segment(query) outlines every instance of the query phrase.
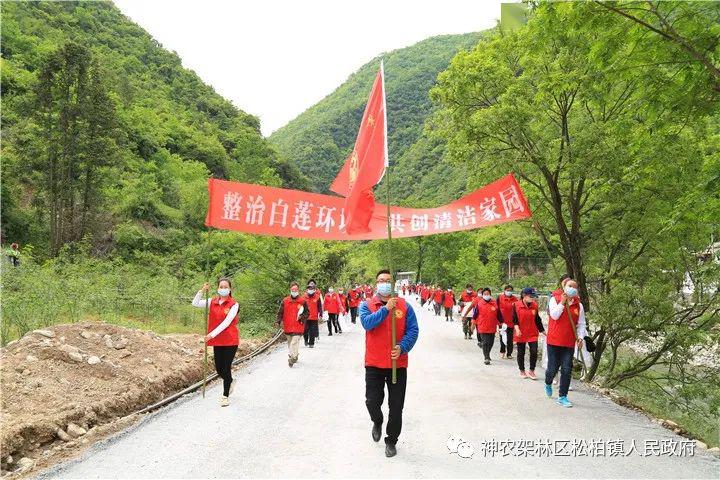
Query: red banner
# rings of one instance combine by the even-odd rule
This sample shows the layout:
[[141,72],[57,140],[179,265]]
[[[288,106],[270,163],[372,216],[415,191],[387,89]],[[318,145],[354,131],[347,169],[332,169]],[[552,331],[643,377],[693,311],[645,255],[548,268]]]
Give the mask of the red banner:
[[[209,202],[206,225],[220,229],[232,230],[255,234],[297,238],[309,238],[327,240],[362,240],[383,239],[387,237],[387,222],[386,207],[378,205],[370,223],[371,232],[350,235],[345,232],[345,215],[343,210],[345,199],[338,197],[293,190],[212,179],[208,180]],[[523,193],[513,174],[508,175],[461,198],[442,207],[423,209],[391,207],[391,230],[394,238],[411,237],[475,229],[530,217],[531,213]]]

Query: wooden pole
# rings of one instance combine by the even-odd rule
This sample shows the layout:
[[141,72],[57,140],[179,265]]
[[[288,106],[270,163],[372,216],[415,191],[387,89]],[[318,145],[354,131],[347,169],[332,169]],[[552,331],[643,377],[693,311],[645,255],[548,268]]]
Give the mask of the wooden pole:
[[[208,304],[209,294],[209,287],[205,292],[205,307],[204,311],[205,317],[204,351],[203,372],[203,379],[202,396],[205,397],[207,379],[208,365],[208,348],[207,339],[206,339],[209,327],[209,308]],[[206,239],[205,255],[206,259],[205,272],[206,282],[209,285],[209,266],[210,234],[211,230],[209,230]]]

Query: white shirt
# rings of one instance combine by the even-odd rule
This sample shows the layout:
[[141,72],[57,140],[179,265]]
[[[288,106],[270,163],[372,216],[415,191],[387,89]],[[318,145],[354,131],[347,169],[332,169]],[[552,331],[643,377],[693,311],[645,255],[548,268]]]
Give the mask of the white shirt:
[[[557,303],[554,297],[551,297],[548,304],[549,321],[557,321],[560,317],[564,309],[564,305],[561,303]],[[581,302],[579,305],[580,308],[579,313],[579,318],[576,319],[577,325],[577,337],[582,340],[587,334],[585,316],[584,308]]]
[[[230,309],[224,320],[214,329],[209,334],[211,338],[215,338],[220,333],[228,327],[237,314],[239,309],[237,301]],[[208,298],[207,301],[203,298],[203,291],[199,290],[191,303],[195,307],[202,308],[209,307],[212,300],[212,298]],[[225,303],[225,299],[221,297],[219,300],[219,304]]]

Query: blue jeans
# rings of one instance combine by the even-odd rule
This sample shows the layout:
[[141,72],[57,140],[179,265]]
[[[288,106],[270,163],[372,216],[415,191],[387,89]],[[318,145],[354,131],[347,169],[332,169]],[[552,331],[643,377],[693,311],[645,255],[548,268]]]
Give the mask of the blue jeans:
[[556,374],[560,369],[559,396],[567,396],[571,380],[573,356],[575,351],[574,347],[568,347],[552,345],[547,345],[548,364],[545,376],[545,385],[551,385]]

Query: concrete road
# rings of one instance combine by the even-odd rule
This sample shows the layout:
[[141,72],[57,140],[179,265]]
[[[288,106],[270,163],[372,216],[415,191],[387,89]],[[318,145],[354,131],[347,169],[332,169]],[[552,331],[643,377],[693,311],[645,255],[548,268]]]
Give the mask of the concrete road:
[[[238,382],[230,407],[219,407],[220,385],[209,387],[206,399],[196,394],[163,409],[122,434],[93,447],[79,459],[43,473],[40,477],[61,478],[202,478],[235,477],[465,477],[668,478],[719,478],[720,460],[705,453],[657,456],[657,447],[677,451],[685,439],[577,384],[569,396],[576,406],[566,410],[544,396],[542,381],[520,380],[515,360],[497,360],[485,367],[475,341],[464,340],[459,322],[446,322],[423,310],[419,312],[420,338],[411,354],[403,429],[395,459],[384,458],[384,444],[371,441],[371,425],[364,403],[364,332],[359,324],[346,327],[344,334],[327,338],[325,330],[314,350],[301,347],[300,362],[291,369],[287,365],[284,345],[236,371]],[[446,441],[452,436],[465,440],[464,454],[475,452],[469,459],[450,452]],[[651,450],[645,455],[646,441]]]

